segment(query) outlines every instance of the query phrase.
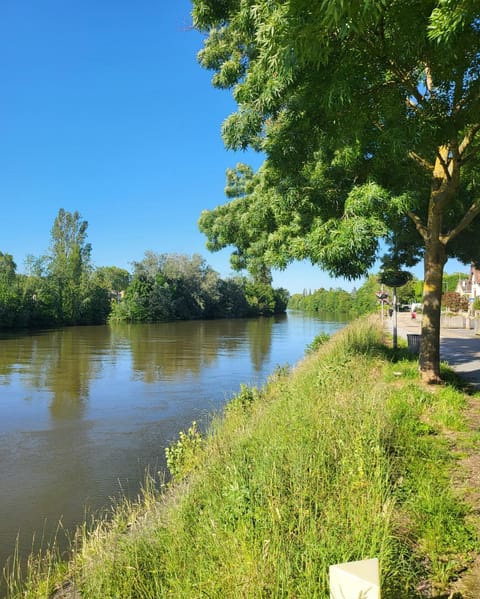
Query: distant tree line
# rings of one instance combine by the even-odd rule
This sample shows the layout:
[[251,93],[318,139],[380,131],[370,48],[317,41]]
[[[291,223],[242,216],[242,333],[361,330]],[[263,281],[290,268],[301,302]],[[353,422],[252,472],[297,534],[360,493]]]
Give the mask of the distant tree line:
[[288,307],[291,309],[296,309],[312,313],[326,313],[353,317],[374,311],[377,307],[378,303],[375,293],[379,287],[376,276],[370,276],[360,288],[349,292],[339,288],[335,289],[328,289],[321,288],[312,292],[311,291],[300,294],[295,294],[290,297]]
[[133,274],[117,266],[94,267],[91,260],[91,246],[87,241],[88,222],[82,219],[78,212],[71,213],[60,208],[51,231],[51,243],[47,254],[37,258],[30,255],[26,261],[26,274],[19,274],[12,255],[0,252],[0,330],[78,325],[101,324],[108,321],[149,322],[164,320],[255,316],[285,312],[289,293],[283,289],[274,290],[269,282],[240,277],[224,280],[199,256],[171,255],[146,252],[143,261],[133,263]]
[[[290,297],[288,308],[297,309],[309,312],[345,315],[353,318],[365,314],[373,312],[380,306],[376,293],[382,290],[377,275],[370,275],[362,286],[349,292],[342,289],[331,289],[327,290],[322,288],[311,292],[300,294],[295,294]],[[409,303],[421,300],[422,282],[414,279],[405,285],[397,289],[397,303]],[[386,301],[392,303],[392,289],[384,289],[388,296]]]
[[[370,275],[359,289],[353,289],[351,293],[341,289],[326,289],[322,288],[314,291],[305,291],[301,294],[293,294],[290,298],[287,306],[291,309],[296,309],[312,313],[321,313],[336,314],[354,317],[375,311],[380,306],[376,293],[382,290],[377,275]],[[445,274],[443,279],[444,289],[443,302],[445,306],[452,310],[458,310],[468,304],[468,299],[462,298],[455,290],[459,280],[468,279],[469,274],[456,272],[452,274]],[[422,297],[423,281],[414,277],[397,290],[397,304],[421,303]],[[393,294],[390,288],[383,289],[387,294],[387,303],[391,304],[393,300]]]

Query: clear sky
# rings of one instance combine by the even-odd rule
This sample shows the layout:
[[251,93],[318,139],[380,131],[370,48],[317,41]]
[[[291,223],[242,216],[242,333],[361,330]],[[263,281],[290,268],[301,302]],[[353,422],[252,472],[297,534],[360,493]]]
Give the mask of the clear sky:
[[[81,0],[0,0],[0,193],[2,221],[0,251],[12,254],[21,273],[26,256],[46,254],[50,241],[50,230],[59,208],[79,212],[89,224],[88,237],[95,266],[115,265],[130,270],[132,261],[141,260],[146,249],[161,253],[200,253],[223,277],[230,275],[229,250],[211,254],[205,249],[205,238],[198,230],[197,223],[200,212],[224,202],[225,169],[243,160],[256,168],[262,160],[257,155],[228,152],[224,149],[220,133],[221,122],[236,108],[229,92],[216,90],[211,86],[211,74],[200,67],[195,57],[202,44],[202,36],[191,28],[189,0]],[[362,284],[332,279],[311,265],[299,264],[274,274],[274,285],[288,288],[291,292],[337,286],[347,289]]]

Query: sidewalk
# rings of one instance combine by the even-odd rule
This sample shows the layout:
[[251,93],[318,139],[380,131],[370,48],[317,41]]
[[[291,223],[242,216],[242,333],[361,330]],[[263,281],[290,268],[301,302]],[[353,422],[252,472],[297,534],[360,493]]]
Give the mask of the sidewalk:
[[[463,329],[450,329],[442,328],[440,332],[440,357],[442,361],[448,362],[451,367],[464,379],[469,382],[476,391],[480,391],[480,336],[474,334],[473,330]],[[417,315],[417,319],[412,319],[410,313],[397,313],[397,334],[399,338],[407,339],[407,333],[420,334],[421,330],[421,315]],[[386,315],[384,323],[388,331],[392,333],[393,327],[393,319]]]

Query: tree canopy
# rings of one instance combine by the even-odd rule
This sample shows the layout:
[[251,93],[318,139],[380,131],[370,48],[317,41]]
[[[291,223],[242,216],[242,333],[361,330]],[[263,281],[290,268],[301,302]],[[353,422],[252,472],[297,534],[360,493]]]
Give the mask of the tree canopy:
[[114,305],[111,317],[112,321],[146,322],[268,315],[285,312],[288,300],[288,293],[282,289],[274,289],[269,285],[264,285],[242,277],[222,280],[217,272],[212,269],[200,255],[168,254],[159,254],[150,250],[145,252],[143,260],[133,263],[134,271],[131,283],[127,288],[124,299]]
[[203,66],[214,71],[213,85],[231,89],[239,109],[223,123],[222,132],[226,147],[237,149],[250,147],[264,152],[265,162],[256,174],[241,165],[227,174],[227,194],[231,201],[201,215],[200,228],[208,236],[210,249],[235,246],[233,265],[255,269],[259,264],[284,268],[291,260],[308,259],[332,274],[353,278],[366,274],[386,246],[388,267],[411,266],[424,258],[424,310],[420,364],[426,380],[439,380],[439,332],[443,266],[449,256],[465,262],[480,261],[480,238],[477,218],[480,212],[480,161],[479,157],[480,103],[480,5],[474,0],[362,0],[355,2],[288,0],[193,0],[193,16],[196,27],[208,35],[198,57]]
[[83,294],[82,289],[91,270],[91,246],[86,240],[87,236],[88,222],[84,220],[78,212],[71,213],[61,208],[56,217],[51,232],[51,247],[48,265],[48,270],[53,284],[52,289],[58,298],[59,318],[62,322],[71,324],[79,322],[81,318]]

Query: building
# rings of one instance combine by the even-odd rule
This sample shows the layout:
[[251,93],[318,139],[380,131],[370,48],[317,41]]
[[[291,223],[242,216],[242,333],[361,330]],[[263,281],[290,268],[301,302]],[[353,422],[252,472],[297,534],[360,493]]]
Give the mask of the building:
[[474,264],[471,264],[469,276],[467,279],[459,279],[455,291],[457,293],[464,298],[468,298],[471,307],[476,298],[480,298],[480,269],[476,268]]
[[468,279],[459,279],[456,288],[455,287],[455,292],[462,296],[466,296],[470,298],[472,293],[472,281],[470,276]]
[[470,273],[470,281],[471,285],[470,296],[473,299],[480,297],[480,269],[476,268],[472,263]]

